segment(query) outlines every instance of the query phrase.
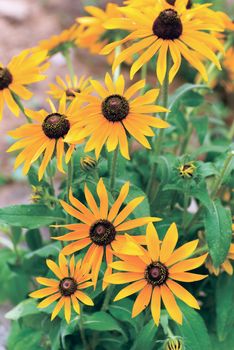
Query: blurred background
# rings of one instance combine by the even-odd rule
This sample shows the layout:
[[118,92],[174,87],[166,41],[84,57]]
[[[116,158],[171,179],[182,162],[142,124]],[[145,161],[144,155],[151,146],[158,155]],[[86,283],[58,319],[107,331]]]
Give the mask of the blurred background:
[[[98,1],[76,0],[0,0],[0,35],[1,55],[0,60],[5,66],[14,55],[21,53],[22,49],[33,47],[42,39],[46,39],[55,34],[59,34],[64,29],[70,27],[78,16],[84,15],[84,11],[83,7],[87,5],[96,5],[104,8],[107,0]],[[7,131],[13,129],[17,126],[22,124],[22,117],[17,119],[5,108],[3,121],[0,125],[0,207],[21,203],[30,203],[31,189],[27,184],[21,173],[21,169],[15,172],[13,170],[14,156],[10,155],[5,152],[10,143],[10,139],[7,135]],[[78,76],[85,74],[87,76],[102,77],[107,69],[106,61],[104,57],[91,55],[87,50],[77,49],[73,57],[75,69]],[[42,108],[46,107],[45,97],[49,82],[53,82],[57,74],[63,76],[67,71],[64,58],[61,54],[56,54],[52,59],[52,63],[50,68],[47,73],[49,78],[46,81],[39,84],[35,84],[31,88],[35,94],[32,101],[29,102],[37,107]],[[0,350],[6,349],[4,345],[7,337],[8,327],[7,320],[4,319],[4,315],[12,306],[3,304],[0,308]],[[234,0],[214,0],[216,9],[226,11],[229,15],[234,14],[233,10]],[[233,96],[223,96],[221,93],[221,98],[223,102],[224,106],[233,103]],[[0,231],[0,249],[1,247],[1,242],[4,238]],[[229,114],[228,119],[233,119],[233,114]],[[115,3],[121,3],[121,1],[112,1]]]

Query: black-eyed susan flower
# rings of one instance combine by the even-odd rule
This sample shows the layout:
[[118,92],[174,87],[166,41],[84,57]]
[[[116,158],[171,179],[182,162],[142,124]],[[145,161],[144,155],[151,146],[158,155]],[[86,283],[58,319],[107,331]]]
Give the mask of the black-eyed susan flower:
[[41,50],[35,53],[28,49],[23,51],[18,55],[12,58],[12,59],[5,68],[1,62],[0,65],[0,120],[2,117],[4,102],[5,102],[12,113],[16,116],[18,116],[20,112],[20,108],[15,101],[12,95],[13,92],[22,99],[27,100],[31,98],[33,94],[25,86],[44,80],[46,76],[42,74],[48,67],[48,65],[45,61],[47,56],[47,50]]
[[50,55],[52,55],[60,51],[63,52],[65,49],[65,51],[70,47],[75,45],[75,41],[76,39],[82,31],[82,28],[80,27],[76,24],[75,24],[70,27],[70,28],[63,30],[60,34],[51,36],[50,38],[43,40],[42,40],[38,43],[38,47],[35,48],[35,50],[41,49],[45,49],[48,50]]
[[232,93],[234,90],[234,64],[233,66],[234,58],[234,48],[232,47],[228,49],[224,58],[224,60],[223,64],[228,76],[228,80],[227,78],[223,83],[227,91],[227,92]]
[[137,71],[153,57],[158,53],[156,65],[156,73],[160,83],[162,84],[166,75],[167,67],[167,57],[169,53],[172,58],[173,64],[169,72],[169,82],[171,82],[177,73],[180,67],[183,56],[195,69],[199,71],[204,80],[208,81],[207,71],[202,61],[199,57],[201,56],[211,61],[216,65],[218,69],[221,69],[219,61],[214,51],[222,51],[222,45],[210,31],[221,31],[220,18],[213,16],[211,22],[211,16],[207,16],[207,11],[204,11],[204,5],[197,6],[192,9],[186,9],[187,1],[183,0],[177,0],[173,6],[164,0],[158,0],[155,6],[138,9],[127,6],[120,10],[127,17],[122,19],[116,18],[111,19],[104,25],[108,29],[124,29],[130,31],[130,34],[120,41],[114,42],[108,45],[102,50],[102,54],[108,54],[114,50],[114,48],[124,43],[135,40],[138,40],[118,55],[113,64],[113,71],[128,57],[143,51],[131,67],[130,76],[132,79]]
[[[81,222],[63,226],[72,231],[62,236],[53,238],[62,241],[74,241],[63,248],[62,252],[65,256],[81,250],[89,246],[88,250],[83,261],[91,265],[94,284],[96,286],[100,268],[104,254],[108,265],[112,262],[112,249],[116,249],[124,243],[124,247],[128,252],[132,247],[132,243],[129,248],[125,241],[125,237],[121,233],[144,225],[151,221],[155,222],[161,219],[154,217],[147,217],[137,218],[130,220],[125,220],[144,199],[144,197],[138,197],[132,200],[123,208],[122,207],[128,194],[130,185],[129,182],[123,185],[118,197],[110,209],[107,191],[102,179],[100,179],[97,186],[97,193],[99,200],[99,206],[86,184],[84,191],[87,207],[74,197],[70,190],[69,197],[72,206],[61,200],[61,204],[66,212]],[[108,267],[104,275],[106,276],[111,273],[112,269]],[[138,236],[138,240],[142,242],[142,236]],[[103,288],[108,284],[104,283]]]
[[67,324],[69,323],[71,318],[71,309],[73,308],[76,313],[80,315],[80,302],[86,305],[93,306],[93,302],[89,296],[82,291],[94,284],[90,280],[91,276],[85,264],[80,260],[76,263],[73,255],[68,263],[64,255],[60,253],[59,256],[59,264],[57,265],[53,260],[47,259],[46,264],[56,277],[57,278],[50,278],[38,277],[36,278],[37,282],[45,287],[29,294],[30,297],[39,299],[46,298],[38,304],[38,308],[45,308],[57,301],[55,306],[51,315],[51,320],[53,320],[59,313],[62,308],[64,308],[64,313]]
[[133,99],[133,95],[138,91],[143,88],[145,84],[144,80],[139,81],[125,91],[125,80],[121,74],[115,83],[107,72],[105,79],[106,88],[101,85],[98,81],[90,80],[94,90],[100,96],[84,95],[80,98],[88,105],[79,110],[75,123],[69,132],[65,140],[68,142],[74,143],[85,137],[89,137],[85,147],[85,153],[94,150],[97,158],[98,158],[105,143],[108,151],[109,152],[115,150],[119,144],[121,153],[125,158],[129,159],[129,151],[127,133],[132,136],[145,147],[149,149],[151,148],[146,136],[155,136],[151,127],[158,128],[165,128],[170,125],[161,119],[153,117],[149,114],[160,112],[166,112],[165,108],[158,106],[154,104],[160,90],[154,89],[150,90],[146,93]]
[[[191,282],[204,279],[207,276],[187,272],[196,268],[203,264],[207,256],[207,254],[194,258],[186,259],[192,255],[198,244],[198,240],[187,243],[176,249],[175,249],[178,239],[178,233],[176,225],[173,223],[169,228],[162,242],[159,241],[158,235],[152,223],[147,226],[146,236],[147,250],[142,247],[135,241],[138,250],[142,249],[142,253],[138,255],[136,251],[135,256],[131,256],[119,254],[117,249],[117,255],[121,260],[111,264],[110,267],[124,272],[115,273],[106,277],[106,281],[113,284],[118,284],[131,283],[119,292],[114,300],[116,301],[124,298],[137,292],[139,293],[133,306],[132,317],[136,316],[144,310],[151,302],[151,312],[154,320],[157,325],[159,324],[161,305],[162,300],[164,305],[172,319],[182,325],[182,313],[176,301],[175,296],[193,308],[200,309],[197,300],[183,287],[175,281],[186,282]],[[128,240],[134,241],[134,237],[128,237]]]
[[[51,113],[45,110],[33,111],[26,108],[25,112],[28,117],[34,121],[34,123],[24,125],[9,133],[9,135],[15,139],[20,139],[7,150],[9,152],[21,150],[15,161],[15,168],[19,167],[20,165],[24,163],[23,170],[23,174],[27,174],[32,164],[38,160],[42,154],[42,160],[39,168],[38,175],[39,180],[41,180],[50,161],[55,153],[57,160],[57,167],[59,171],[64,172],[63,167],[64,149],[65,147],[64,138],[73,124],[73,117],[77,110],[80,102],[75,98],[67,108],[66,105],[66,96],[65,93],[60,102],[57,110],[52,101],[48,99],[51,109]],[[74,149],[76,145],[70,144],[66,152],[65,159],[66,163],[69,162]]]
[[85,76],[81,76],[79,80],[76,74],[73,79],[68,75],[67,74],[64,81],[60,76],[57,76],[56,79],[57,85],[52,83],[50,85],[49,83],[50,91],[48,91],[49,96],[50,94],[55,99],[61,99],[64,93],[65,93],[68,100],[71,100],[77,95],[75,94],[84,93],[86,94],[89,93],[93,90],[92,89],[89,82],[90,79],[86,79]]

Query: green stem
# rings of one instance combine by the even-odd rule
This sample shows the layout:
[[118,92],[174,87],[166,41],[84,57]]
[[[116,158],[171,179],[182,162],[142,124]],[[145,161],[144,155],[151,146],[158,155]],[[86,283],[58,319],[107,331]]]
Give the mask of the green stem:
[[50,161],[47,167],[47,174],[49,181],[51,189],[51,193],[53,197],[55,193],[54,186],[52,171],[51,163]]
[[197,249],[196,250],[192,255],[193,256],[197,256],[202,254],[208,252],[208,246],[206,245],[203,246]]
[[[72,156],[68,164],[67,179],[67,202],[69,202],[69,196],[70,188],[72,191],[73,174],[74,169],[73,164],[73,159]],[[70,222],[71,218],[69,214],[67,214],[67,221],[68,225],[70,223],[72,222]]]
[[217,177],[216,181],[214,183],[213,190],[212,188],[211,194],[211,198],[214,200],[221,186],[227,170],[231,162],[233,157],[234,157],[234,151],[231,151],[225,161],[223,168],[219,177]]
[[79,326],[83,347],[84,350],[89,350],[90,348],[86,339],[84,327],[83,313],[83,309],[81,305],[80,315]]
[[115,184],[116,177],[117,163],[118,159],[119,147],[116,147],[115,151],[114,152],[111,165],[110,174],[110,191],[113,192]]
[[26,115],[24,107],[18,95],[17,95],[13,92],[11,91],[12,96],[14,100],[18,106],[21,111],[24,115],[29,123],[32,123],[32,120]]
[[73,83],[74,83],[75,73],[71,57],[70,51],[68,48],[67,50],[63,52],[69,72],[70,75]]
[[[187,192],[188,188],[188,184],[187,182],[185,183],[184,196],[184,204],[183,219],[183,226],[184,230],[186,226],[187,213],[187,209],[189,204],[189,196]],[[188,180],[184,180],[186,181]]]
[[107,288],[106,293],[101,309],[101,311],[107,311],[109,303],[110,303],[114,288],[114,285],[109,285]]
[[[159,189],[159,185],[158,184],[155,190],[156,191],[152,191],[152,188],[155,177],[156,172],[156,168],[157,166],[155,161],[152,166],[152,167],[148,183],[146,192],[148,196],[151,200],[149,201],[152,203],[156,197],[157,194]],[[169,80],[169,72],[170,66],[168,58],[167,60],[167,69],[165,78],[162,87],[161,91],[162,101],[162,106],[166,108],[168,107],[168,100]],[[164,134],[164,129],[160,129],[158,136],[155,140],[154,149],[154,154],[155,158],[159,156],[160,155],[163,142]],[[167,112],[165,112],[161,114],[161,119],[166,120],[167,118]]]
[[[147,72],[148,66],[149,65],[145,64],[142,66],[141,73],[141,79],[146,80],[147,76]],[[146,87],[144,86],[141,91],[141,95],[143,95],[145,93],[145,89]]]

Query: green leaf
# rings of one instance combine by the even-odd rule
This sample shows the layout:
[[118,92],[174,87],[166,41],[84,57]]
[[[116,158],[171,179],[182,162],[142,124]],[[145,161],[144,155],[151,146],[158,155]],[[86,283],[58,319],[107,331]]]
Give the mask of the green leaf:
[[125,299],[124,299],[114,303],[115,304],[110,305],[108,310],[111,314],[113,316],[119,321],[128,323],[129,324],[134,328],[136,332],[138,331],[138,327],[139,321],[142,321],[141,314],[137,319],[133,319],[131,316],[131,312],[133,305],[133,301],[128,298],[127,298]]
[[34,251],[42,247],[43,244],[42,237],[39,230],[37,229],[30,229],[32,230],[28,230],[25,235],[26,242],[29,248]]
[[11,330],[9,338],[8,337],[7,348],[9,350],[30,350],[34,349],[38,350],[42,350],[44,349],[40,345],[43,335],[44,334],[40,331],[35,331],[34,329],[28,328],[23,328],[16,322],[15,322]]
[[226,274],[222,274],[218,279],[216,290],[216,324],[217,334],[220,341],[224,341],[229,333],[232,332],[234,325],[234,311],[233,313],[234,305],[234,276],[229,276]]
[[206,153],[211,153],[209,152],[218,153],[223,153],[227,150],[227,146],[225,145],[219,145],[207,144],[209,145],[204,145],[196,149],[196,150],[191,156],[192,158],[196,158],[200,155]]
[[49,225],[55,222],[59,222],[64,221],[63,215],[61,210],[57,208],[58,209],[51,209],[46,206],[42,205],[37,205],[34,204],[30,205],[18,205],[6,207],[0,209],[0,223],[7,224],[13,226],[17,226],[25,228],[33,229]]
[[192,107],[196,107],[200,105],[204,102],[204,97],[200,94],[196,92],[192,91],[189,91],[184,95],[182,99],[182,103],[186,106]]
[[61,249],[61,245],[59,242],[55,242],[50,244],[49,244],[43,247],[28,253],[25,257],[28,259],[29,259],[35,256],[39,256],[43,258],[47,258],[49,256],[58,256],[59,252]]
[[18,320],[21,318],[25,316],[36,314],[40,312],[37,308],[36,305],[36,301],[32,299],[29,299],[25,300],[19,304],[7,313],[5,316],[8,319],[14,320]]
[[206,239],[208,244],[209,250],[213,263],[215,267],[219,267],[224,261],[228,253],[230,247],[232,235],[232,230],[231,225],[232,223],[230,210],[223,207],[219,199],[215,201],[211,202],[211,205],[210,209],[206,209],[204,218],[205,230]]
[[84,326],[87,330],[88,329],[101,332],[108,331],[116,331],[124,335],[126,334],[124,332],[117,321],[109,314],[105,312],[101,311],[99,312],[94,313],[91,315],[85,315]]
[[21,238],[22,231],[20,227],[13,227],[11,228],[12,236],[12,240],[15,246],[16,244],[16,247],[19,242]]
[[169,110],[173,110],[172,109],[177,102],[188,92],[194,89],[198,89],[196,88],[203,89],[209,89],[209,87],[202,84],[191,84],[187,83],[181,86],[181,87],[177,89],[171,98],[169,102]]
[[208,117],[204,116],[203,117],[198,119],[194,119],[193,118],[192,123],[196,130],[199,140],[200,144],[202,145],[204,142],[206,135],[207,137],[208,125]]
[[154,340],[158,329],[153,320],[150,321],[144,326],[139,333],[133,345],[130,350],[140,350],[145,349],[150,350],[155,349],[155,342]]
[[211,343],[207,329],[205,324],[201,316],[194,310],[188,306],[181,302],[179,302],[179,305],[183,314],[183,325],[177,325],[178,330],[185,341],[185,348],[191,350],[211,350]]

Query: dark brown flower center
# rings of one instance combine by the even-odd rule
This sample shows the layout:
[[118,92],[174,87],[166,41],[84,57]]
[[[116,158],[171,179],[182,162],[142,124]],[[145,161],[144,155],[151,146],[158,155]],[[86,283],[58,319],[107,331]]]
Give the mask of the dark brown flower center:
[[59,288],[60,291],[63,296],[69,296],[75,293],[77,289],[77,283],[73,278],[67,277],[60,281]]
[[8,86],[12,83],[13,79],[12,75],[8,69],[6,68],[0,68],[0,90],[2,90],[6,88],[8,88]]
[[147,281],[149,283],[154,286],[158,286],[164,284],[166,281],[168,277],[168,270],[166,266],[159,262],[154,262],[147,266],[147,267],[145,271],[145,278]]
[[153,24],[153,29],[152,27],[153,32],[156,36],[165,40],[172,40],[177,39],[181,36],[183,29],[182,23],[180,18],[177,12],[172,9],[168,9],[163,11],[162,11],[156,19]]
[[100,246],[105,246],[109,244],[114,240],[116,235],[116,231],[114,225],[110,222],[107,220],[99,220],[92,225],[90,229],[90,238],[93,242],[94,243]]
[[81,91],[78,87],[77,89],[68,88],[66,91],[66,96],[69,97],[75,97],[75,93],[81,93]]
[[[189,9],[192,7],[192,0],[188,0],[188,2],[186,8]],[[168,3],[173,6],[175,5],[175,1],[177,0],[167,0],[167,4]]]
[[117,95],[112,95],[107,97],[102,103],[102,113],[104,117],[108,120],[112,122],[119,122],[126,118],[129,113],[130,108],[128,102],[125,97],[115,94]]
[[58,113],[52,113],[47,116],[44,121],[42,125],[42,128],[46,136],[52,139],[59,139],[60,137],[64,137],[68,132],[70,128],[70,124],[68,120],[67,120],[65,116]]

